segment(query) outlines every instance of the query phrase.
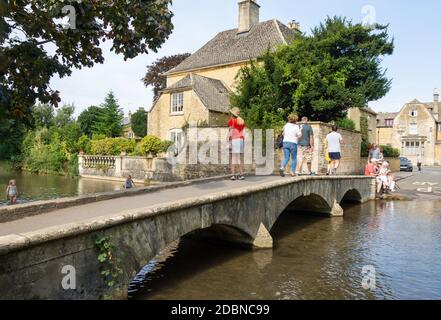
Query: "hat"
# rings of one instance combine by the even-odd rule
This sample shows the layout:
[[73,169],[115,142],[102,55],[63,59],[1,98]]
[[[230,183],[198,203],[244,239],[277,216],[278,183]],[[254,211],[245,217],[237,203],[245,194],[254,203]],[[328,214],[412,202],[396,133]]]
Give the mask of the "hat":
[[373,158],[372,157],[371,162],[378,162],[379,160],[375,158]]
[[233,116],[238,117],[240,113],[240,109],[236,107],[233,108],[228,111],[233,115]]

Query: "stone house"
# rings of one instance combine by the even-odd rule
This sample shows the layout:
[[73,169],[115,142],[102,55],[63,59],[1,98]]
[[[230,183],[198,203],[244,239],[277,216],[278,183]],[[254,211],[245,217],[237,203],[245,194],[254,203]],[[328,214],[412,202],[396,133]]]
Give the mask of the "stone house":
[[[439,100],[439,91],[435,89],[433,97],[433,102],[421,102],[417,99],[405,104],[399,113],[392,119],[393,113],[387,117],[379,118],[380,124],[383,120],[386,127],[382,136],[384,142],[390,139],[390,145],[400,150],[402,156],[409,158],[412,162],[416,163],[418,155],[421,155],[424,165],[441,165],[441,121],[440,112],[441,104]],[[389,131],[392,124],[392,132]]]
[[366,119],[368,127],[368,139],[371,144],[377,141],[377,123],[376,119],[377,117],[377,113],[369,107],[364,107],[362,108],[352,108],[348,110],[348,118],[354,121],[355,125],[355,130],[361,131],[361,120],[363,117]]
[[183,62],[165,74],[167,78],[167,86],[151,109],[148,114],[148,134],[171,140],[180,144],[184,139],[183,128],[192,123],[210,127],[224,126],[227,124],[230,92],[235,88],[236,78],[241,68],[245,66],[269,49],[273,49],[280,45],[289,43],[295,35],[295,29],[299,28],[298,23],[291,23],[287,26],[276,19],[260,22],[259,17],[260,6],[253,0],[243,0],[238,2],[239,8],[238,28],[221,32]]
[[388,145],[392,146],[392,139],[394,120],[398,115],[399,114],[398,112],[392,113],[385,113],[381,112],[383,113],[378,113],[377,118],[377,126],[376,124],[377,132],[377,138],[376,143],[380,145]]

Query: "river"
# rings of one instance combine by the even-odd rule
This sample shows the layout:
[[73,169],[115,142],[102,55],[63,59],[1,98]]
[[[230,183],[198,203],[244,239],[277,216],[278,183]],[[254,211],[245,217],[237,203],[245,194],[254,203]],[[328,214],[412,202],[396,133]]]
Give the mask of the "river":
[[271,231],[275,245],[274,250],[254,251],[199,242],[185,238],[174,244],[144,268],[129,288],[129,297],[133,299],[231,299],[235,300],[252,299],[441,299],[441,200],[430,201],[372,202],[345,208],[345,218],[327,218],[319,215],[284,213]]
[[27,172],[11,170],[7,163],[0,161],[0,185],[1,187],[0,206],[7,203],[5,192],[9,179],[16,179],[19,193],[18,203],[24,203],[37,200],[44,200],[81,195],[110,191],[122,189],[122,182],[115,182],[87,179],[76,177],[61,176],[55,175],[39,175]]

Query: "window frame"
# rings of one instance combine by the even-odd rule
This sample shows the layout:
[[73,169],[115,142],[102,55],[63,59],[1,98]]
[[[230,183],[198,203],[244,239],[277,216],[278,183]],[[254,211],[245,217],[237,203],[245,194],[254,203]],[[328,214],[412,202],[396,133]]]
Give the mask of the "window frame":
[[[183,115],[184,113],[184,92],[182,91],[178,91],[176,92],[172,92],[170,95],[170,114],[173,115]],[[182,97],[179,99],[176,97]],[[175,104],[176,102],[176,106]]]

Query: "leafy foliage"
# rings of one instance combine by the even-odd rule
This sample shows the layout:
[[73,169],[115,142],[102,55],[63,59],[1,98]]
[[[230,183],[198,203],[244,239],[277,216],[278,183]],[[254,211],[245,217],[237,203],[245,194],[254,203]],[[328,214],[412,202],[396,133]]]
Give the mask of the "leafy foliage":
[[400,151],[396,148],[391,147],[393,146],[387,145],[382,145],[381,148],[383,151],[384,158],[385,157],[398,158],[400,155]]
[[116,255],[116,248],[115,246],[108,237],[95,237],[95,248],[98,252],[97,260],[100,264],[101,275],[104,281],[109,288],[111,288],[115,285],[117,280],[123,275],[123,271],[121,267],[120,268],[121,260]]
[[[76,1],[34,0],[36,1],[0,1],[0,118],[16,118],[28,125],[31,121],[31,109],[37,99],[42,103],[57,106],[60,101],[59,92],[49,87],[50,79],[55,75],[62,78],[71,74],[73,68],[92,67],[95,63],[104,63],[104,56],[100,45],[106,41],[112,41],[111,51],[123,55],[126,60],[151,51],[156,52],[172,32],[173,27],[171,20],[173,15],[169,8],[171,0],[152,1],[146,0],[106,1],[94,1],[90,0]],[[58,21],[65,16],[61,9],[67,4],[75,7],[75,28],[65,28]],[[46,44],[51,44],[51,50],[47,50]]]
[[78,118],[78,122],[80,126],[82,132],[90,138],[93,136],[95,123],[97,123],[99,119],[101,111],[102,110],[98,107],[94,106],[90,106],[81,113]]
[[123,127],[122,123],[123,121],[124,115],[113,93],[114,92],[109,92],[105,99],[105,102],[101,106],[97,121],[93,127],[93,132],[95,133],[102,134],[108,137],[116,137],[121,136],[123,131]]
[[136,136],[142,138],[146,136],[147,134],[147,112],[142,108],[139,109],[139,110],[132,114],[131,121],[131,127]]
[[117,138],[107,138],[99,140],[91,140],[91,153],[95,155],[112,155],[114,156],[119,155],[123,152],[127,153],[127,154],[135,152],[136,141],[132,139],[127,139],[121,137]]
[[167,141],[161,141],[161,139],[155,136],[150,135],[143,138],[139,144],[138,148],[137,150],[140,155],[147,155],[151,153],[155,155],[161,152],[165,152],[171,144]]
[[339,128],[351,130],[355,130],[356,126],[353,120],[346,117],[347,118],[342,118],[335,121],[335,123]]
[[295,112],[312,120],[328,122],[346,117],[347,110],[353,107],[363,107],[370,101],[381,99],[389,90],[392,82],[385,77],[385,72],[381,67],[381,57],[393,53],[394,44],[389,38],[386,26],[377,25],[371,28],[367,28],[360,24],[355,24],[343,18],[328,18],[308,36],[299,34],[291,44],[279,47],[275,52],[267,52],[261,59],[260,64],[253,64],[241,70],[237,93],[231,96],[231,105],[242,109],[244,117],[250,127],[258,128],[279,127],[289,113]]
[[179,54],[168,56],[163,57],[157,60],[147,67],[147,72],[144,78],[142,79],[146,87],[152,84],[153,88],[154,97],[153,102],[155,102],[159,96],[161,90],[165,89],[166,85],[166,77],[161,74],[165,73],[178,65],[183,61],[191,55],[188,53],[183,54]]

